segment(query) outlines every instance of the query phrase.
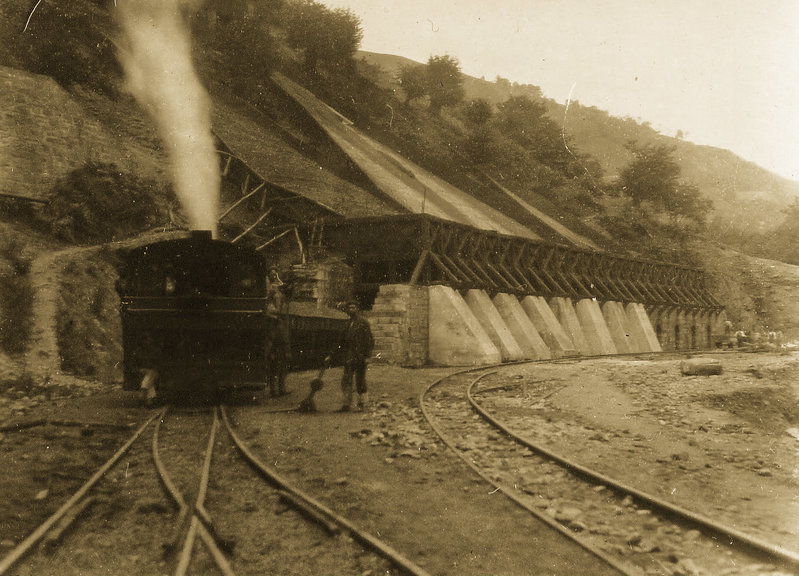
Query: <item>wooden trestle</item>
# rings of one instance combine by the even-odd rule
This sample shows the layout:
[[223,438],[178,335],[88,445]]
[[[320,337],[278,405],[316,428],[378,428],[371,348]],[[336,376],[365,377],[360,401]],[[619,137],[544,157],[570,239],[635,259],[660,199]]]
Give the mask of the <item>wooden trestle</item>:
[[636,302],[653,307],[675,307],[716,312],[723,308],[708,290],[704,272],[696,268],[545,243],[484,230],[422,214],[396,216],[329,221],[325,223],[323,244],[345,254],[354,269],[356,282],[362,291],[376,290],[382,284],[444,284],[459,290],[476,288],[490,292],[579,299],[594,298],[600,301]]

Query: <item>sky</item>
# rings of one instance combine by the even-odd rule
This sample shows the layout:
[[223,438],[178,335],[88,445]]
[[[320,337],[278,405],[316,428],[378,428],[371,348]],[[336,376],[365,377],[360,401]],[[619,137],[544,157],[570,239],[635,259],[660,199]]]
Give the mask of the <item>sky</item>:
[[799,181],[799,0],[319,0],[331,8],[348,8],[361,19],[364,34],[362,50],[399,55],[424,63],[432,54],[457,57],[464,73],[494,81],[498,75],[516,82],[540,86],[545,96],[563,104],[570,100],[608,111],[611,115],[646,121],[663,134],[673,136],[680,130],[688,141],[725,148],[786,178]]

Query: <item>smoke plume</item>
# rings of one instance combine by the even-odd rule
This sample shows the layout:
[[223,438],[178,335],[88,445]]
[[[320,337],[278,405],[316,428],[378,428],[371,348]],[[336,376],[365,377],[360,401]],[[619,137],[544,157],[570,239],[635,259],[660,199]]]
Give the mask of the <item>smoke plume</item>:
[[166,149],[175,190],[188,216],[191,228],[209,230],[216,236],[216,221],[220,179],[219,164],[211,131],[210,99],[195,73],[191,58],[191,44],[190,35],[184,20],[184,11],[197,8],[197,0],[118,0],[117,5],[124,37],[120,47],[120,60],[125,71],[128,89],[154,119]]

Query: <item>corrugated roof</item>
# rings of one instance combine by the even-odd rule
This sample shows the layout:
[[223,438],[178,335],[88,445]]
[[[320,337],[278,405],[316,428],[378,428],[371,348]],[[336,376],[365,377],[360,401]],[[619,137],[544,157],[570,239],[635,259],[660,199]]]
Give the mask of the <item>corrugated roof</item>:
[[213,130],[235,156],[245,163],[250,170],[269,183],[310,200],[334,211],[342,216],[352,218],[398,214],[400,210],[383,199],[339,177],[293,148],[280,135],[277,130],[270,129],[271,120],[233,95],[214,91],[212,95],[213,103]]

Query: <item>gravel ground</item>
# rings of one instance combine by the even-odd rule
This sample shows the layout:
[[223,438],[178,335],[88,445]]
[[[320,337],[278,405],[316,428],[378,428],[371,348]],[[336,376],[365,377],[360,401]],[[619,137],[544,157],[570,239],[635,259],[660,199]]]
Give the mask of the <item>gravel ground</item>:
[[[721,376],[681,377],[679,359],[607,359],[507,367],[483,385],[490,389],[477,395],[482,403],[499,412],[530,438],[611,476],[712,517],[731,522],[739,529],[797,549],[799,420],[799,354],[789,353],[736,353],[717,356],[724,368]],[[440,443],[423,420],[418,405],[419,393],[430,383],[453,369],[411,370],[376,364],[369,369],[371,403],[366,411],[337,414],[339,369],[329,371],[317,400],[318,414],[279,411],[299,404],[314,373],[292,374],[289,379],[290,396],[275,401],[260,393],[242,398],[230,409],[234,423],[262,457],[301,488],[376,536],[383,537],[417,563],[437,574],[499,574],[568,573],[570,558],[558,557],[557,544],[530,538],[535,523],[484,484]],[[0,385],[0,426],[43,419],[92,423],[88,426],[50,425],[0,433],[0,451],[5,465],[0,473],[0,490],[7,495],[0,506],[0,555],[8,551],[61,503],[148,413],[133,393],[124,393],[116,387],[69,379],[31,387],[16,379]],[[595,573],[585,565],[580,573]]]
[[724,522],[742,531],[799,552],[799,490],[799,429],[799,362],[796,354],[737,354],[714,357],[722,362],[723,374],[715,376],[680,376],[680,360],[651,361],[607,359],[557,366],[529,366],[504,372],[484,384],[543,381],[484,393],[484,402],[527,437],[600,472],[680,506]]

